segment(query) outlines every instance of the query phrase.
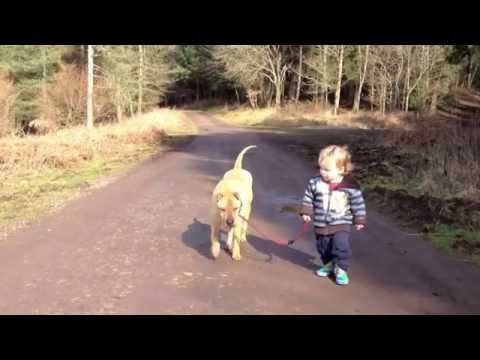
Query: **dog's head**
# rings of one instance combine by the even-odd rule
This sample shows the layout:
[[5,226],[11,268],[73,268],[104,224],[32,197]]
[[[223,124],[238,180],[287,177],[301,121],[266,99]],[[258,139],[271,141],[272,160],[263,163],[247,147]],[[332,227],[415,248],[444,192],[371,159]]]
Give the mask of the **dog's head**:
[[217,206],[220,212],[221,222],[223,227],[228,229],[234,226],[240,210],[242,204],[240,196],[237,192],[227,192],[218,194],[217,199]]

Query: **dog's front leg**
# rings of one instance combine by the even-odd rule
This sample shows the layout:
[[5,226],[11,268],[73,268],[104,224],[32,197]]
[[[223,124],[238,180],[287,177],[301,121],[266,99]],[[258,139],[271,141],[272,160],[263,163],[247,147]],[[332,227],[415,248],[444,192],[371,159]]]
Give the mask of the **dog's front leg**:
[[232,254],[233,250],[234,234],[234,230],[232,229],[231,228],[227,234],[227,247],[228,249]]
[[238,226],[232,231],[233,235],[233,241],[232,254],[232,258],[237,261],[241,260],[240,248],[241,234],[242,230],[242,226]]
[[220,252],[221,246],[220,248],[220,243],[218,235],[219,235],[218,228],[216,222],[212,222],[211,227],[211,253],[214,258],[218,258]]
[[240,241],[242,242],[246,242],[247,240],[248,222],[250,217],[251,211],[251,206],[249,203],[248,206],[246,208],[245,213],[243,216],[244,221],[243,219],[241,226],[241,230]]

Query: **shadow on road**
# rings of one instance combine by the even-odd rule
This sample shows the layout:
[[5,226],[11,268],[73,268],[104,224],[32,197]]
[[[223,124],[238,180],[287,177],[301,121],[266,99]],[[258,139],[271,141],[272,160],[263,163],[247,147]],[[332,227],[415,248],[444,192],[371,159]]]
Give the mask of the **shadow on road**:
[[[242,256],[246,259],[255,261],[270,262],[277,258],[287,261],[297,266],[300,266],[313,271],[316,267],[315,261],[316,257],[289,246],[277,244],[274,241],[249,234],[247,238],[248,245],[243,247]],[[195,250],[201,255],[209,260],[215,260],[210,252],[210,226],[201,222],[194,218],[192,223],[188,227],[188,228],[182,235],[182,240],[185,245]],[[260,258],[257,254],[261,254]]]
[[[352,278],[373,291],[371,301],[380,301],[386,293],[398,295],[398,306],[415,313],[479,313],[478,288],[471,285],[476,283],[479,275],[478,270],[450,259],[434,249],[404,235],[402,231],[384,221],[380,215],[370,210],[370,225],[364,232],[352,234],[352,247],[355,255],[352,261]],[[295,146],[302,143],[314,144],[319,148],[332,143],[349,144],[356,140],[358,131],[325,129],[321,130],[258,131],[247,129],[239,130],[220,126],[203,133],[187,146],[174,151],[189,159],[184,168],[185,173],[206,176],[213,190],[214,185],[232,165],[240,150],[248,145],[254,144],[259,147],[244,158],[244,167],[254,175],[253,191],[256,196],[253,218],[268,224],[278,223],[275,233],[283,233],[287,230],[280,223],[281,219],[274,212],[277,198],[303,195],[304,187],[309,178],[316,173],[316,157],[309,157]],[[281,259],[313,272],[316,267],[316,253],[301,251],[297,248],[279,244],[268,238],[249,234],[248,245],[243,247],[242,255],[245,259],[262,262],[267,265]],[[208,260],[214,261],[210,253],[210,225],[194,220],[182,234],[183,245],[193,249]],[[462,279],[463,283],[459,284],[455,277]],[[199,123],[204,117],[198,116]],[[198,216],[203,216],[200,209]]]
[[210,249],[210,226],[206,224],[200,222],[194,217],[193,223],[189,225],[187,230],[182,233],[182,240],[185,245],[197,251],[201,255],[206,258],[210,260],[215,260],[211,254]]

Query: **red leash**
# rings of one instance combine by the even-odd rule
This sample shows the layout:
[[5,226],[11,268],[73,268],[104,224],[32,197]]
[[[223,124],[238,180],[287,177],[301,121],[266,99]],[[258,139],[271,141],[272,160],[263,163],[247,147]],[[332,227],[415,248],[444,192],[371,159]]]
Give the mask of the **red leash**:
[[306,222],[305,221],[297,234],[295,238],[287,242],[289,246],[294,244],[296,241],[302,237],[307,229],[309,224]]
[[[274,240],[276,239],[270,239],[274,242],[279,245],[283,246],[288,245],[288,246],[292,245],[303,236],[309,225],[309,223],[305,222],[304,222],[295,237],[295,238],[286,242],[281,242]],[[249,222],[251,227],[255,230],[261,235],[265,238],[268,239],[269,237],[264,234],[260,231],[254,226],[253,226],[252,222]]]

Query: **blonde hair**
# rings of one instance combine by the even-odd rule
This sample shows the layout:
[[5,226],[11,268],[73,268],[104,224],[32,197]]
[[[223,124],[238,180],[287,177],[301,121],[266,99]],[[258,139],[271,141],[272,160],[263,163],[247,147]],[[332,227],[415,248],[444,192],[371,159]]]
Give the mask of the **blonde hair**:
[[318,163],[320,167],[328,160],[333,161],[340,172],[344,175],[351,173],[353,170],[353,165],[351,161],[351,155],[349,151],[347,146],[330,145],[322,149],[319,154]]

